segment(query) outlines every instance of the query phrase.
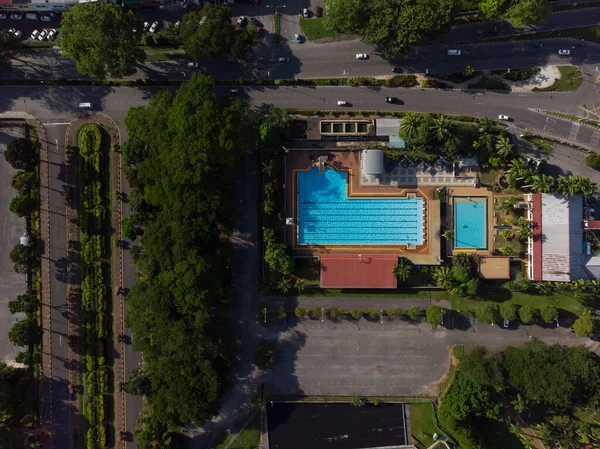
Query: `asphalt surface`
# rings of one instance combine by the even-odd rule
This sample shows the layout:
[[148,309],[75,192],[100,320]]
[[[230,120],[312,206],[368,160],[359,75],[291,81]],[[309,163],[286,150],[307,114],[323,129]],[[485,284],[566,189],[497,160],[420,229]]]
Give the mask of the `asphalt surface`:
[[[15,346],[8,338],[8,333],[14,323],[23,318],[24,314],[10,314],[8,307],[8,301],[15,300],[18,295],[24,294],[27,288],[25,275],[15,273],[10,258],[10,253],[24,233],[26,224],[24,219],[18,217],[9,211],[8,207],[12,198],[16,196],[16,192],[11,188],[11,179],[16,171],[5,161],[4,157],[0,155],[0,210],[4,211],[1,216],[0,237],[0,277],[1,281],[0,286],[0,329],[4,329],[0,334],[0,361],[13,361],[18,353],[26,349]],[[17,127],[0,127],[0,153],[4,152],[7,144],[15,138],[23,136],[23,128]]]

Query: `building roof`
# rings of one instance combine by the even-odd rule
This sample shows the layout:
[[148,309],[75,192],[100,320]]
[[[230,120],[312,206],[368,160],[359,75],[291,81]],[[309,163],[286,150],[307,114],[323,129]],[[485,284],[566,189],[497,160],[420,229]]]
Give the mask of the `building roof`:
[[389,148],[398,149],[403,149],[407,146],[406,145],[405,139],[399,136],[395,136],[391,135],[393,136],[389,136],[389,142],[388,144]]
[[593,277],[592,272],[596,271],[591,264],[590,269],[586,269],[587,262],[592,258],[584,254],[583,221],[583,208],[582,197],[578,195],[568,197],[549,194],[533,194],[533,221],[534,225],[533,240],[533,280],[554,281],[567,282],[580,279],[589,279]]
[[399,136],[400,121],[399,119],[387,118],[380,119],[375,119],[375,125],[376,136]]
[[510,279],[510,257],[481,257],[480,262],[479,271],[481,276],[485,279]]
[[479,156],[475,155],[473,157],[469,158],[461,158],[459,161],[459,166],[460,168],[467,167],[478,167],[479,165],[478,157]]
[[398,261],[397,255],[391,254],[328,254],[321,256],[321,267],[320,286],[323,288],[397,288],[397,281],[392,272]]
[[384,158],[384,150],[376,149],[369,149],[362,151],[362,171],[363,175],[378,175],[383,174],[384,170],[384,166],[383,162]]

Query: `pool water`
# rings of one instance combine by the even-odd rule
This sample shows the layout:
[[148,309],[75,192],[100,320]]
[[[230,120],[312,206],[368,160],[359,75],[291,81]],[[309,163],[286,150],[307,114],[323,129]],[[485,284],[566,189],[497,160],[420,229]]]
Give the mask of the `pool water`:
[[306,172],[299,172],[297,178],[298,235],[297,239],[299,244],[342,245],[414,245],[423,243],[423,198],[347,198],[347,173],[328,168],[322,175],[316,167]]
[[454,247],[458,249],[487,249],[487,198],[461,197],[454,197],[455,235],[455,242]]

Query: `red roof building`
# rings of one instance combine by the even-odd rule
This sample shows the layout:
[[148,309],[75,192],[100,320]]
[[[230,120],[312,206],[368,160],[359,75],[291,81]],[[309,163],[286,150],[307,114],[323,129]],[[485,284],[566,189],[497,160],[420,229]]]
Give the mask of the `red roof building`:
[[393,274],[393,270],[398,262],[398,257],[393,254],[329,254],[321,256],[320,281],[320,287],[326,288],[397,288],[397,280]]

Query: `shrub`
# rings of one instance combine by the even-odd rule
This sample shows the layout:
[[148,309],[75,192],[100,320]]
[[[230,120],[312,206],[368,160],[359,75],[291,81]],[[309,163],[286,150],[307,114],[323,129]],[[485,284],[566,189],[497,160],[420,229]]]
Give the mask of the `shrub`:
[[594,332],[594,321],[592,317],[586,315],[581,317],[575,321],[573,325],[573,329],[577,336],[584,337],[591,337]]
[[392,308],[387,311],[387,314],[390,319],[400,319],[402,318],[404,314],[404,310],[400,308]]
[[536,313],[536,309],[528,305],[523,305],[519,310],[519,316],[521,320],[524,324],[527,324],[531,322],[535,319]]
[[349,312],[349,313],[355,320],[359,320],[361,317],[362,319],[363,311],[360,309],[351,309]]
[[303,318],[306,314],[306,309],[301,307],[296,307],[295,309],[295,313],[296,317],[301,318]]
[[443,317],[445,313],[444,309],[438,306],[433,305],[429,305],[426,310],[426,319],[428,323],[432,325],[432,328],[436,328],[439,325],[443,323]]
[[498,307],[496,304],[487,302],[483,304],[476,309],[476,318],[481,322],[487,324],[494,324],[498,319]]
[[367,310],[366,313],[371,319],[375,319],[379,317],[380,317],[380,309],[375,308],[371,308]]
[[594,153],[590,153],[586,158],[585,164],[587,166],[597,170],[600,169],[600,154]]
[[426,78],[421,81],[421,87],[426,88],[438,88],[440,83],[438,80]]
[[508,302],[504,302],[500,305],[499,310],[500,316],[504,319],[511,321],[516,320],[518,311],[518,305],[513,303]]
[[315,306],[310,311],[310,317],[313,319],[319,319],[322,317],[323,311],[321,307]]
[[274,362],[274,350],[272,346],[264,342],[259,344],[255,353],[254,362],[256,366],[260,369],[266,369],[272,366]]
[[418,307],[414,306],[410,308],[407,313],[408,317],[413,321],[415,321],[419,319],[422,315],[422,311]]
[[544,322],[549,323],[547,324],[552,323],[558,320],[559,315],[559,311],[554,307],[550,305],[546,305],[542,307],[540,311],[540,315]]
[[328,314],[330,318],[336,321],[340,321],[344,314],[344,313],[341,309],[335,308],[328,310]]

